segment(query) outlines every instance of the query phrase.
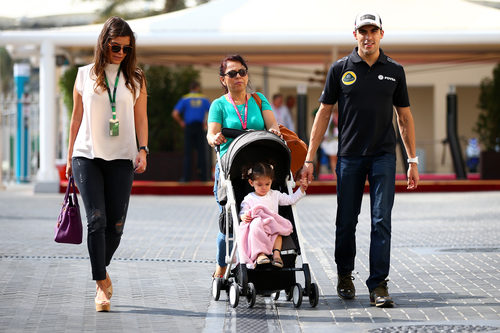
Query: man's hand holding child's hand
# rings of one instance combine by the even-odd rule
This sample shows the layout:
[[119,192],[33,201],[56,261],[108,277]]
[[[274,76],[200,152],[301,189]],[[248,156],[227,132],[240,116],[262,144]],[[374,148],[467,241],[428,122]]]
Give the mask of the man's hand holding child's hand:
[[299,187],[300,185],[301,190],[303,193],[307,190],[308,186],[308,183],[307,178],[301,178],[299,182]]

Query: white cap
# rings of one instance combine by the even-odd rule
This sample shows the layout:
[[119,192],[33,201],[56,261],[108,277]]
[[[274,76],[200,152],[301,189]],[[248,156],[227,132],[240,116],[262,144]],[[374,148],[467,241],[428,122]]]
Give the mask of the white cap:
[[382,22],[380,17],[377,13],[373,12],[362,12],[357,15],[355,21],[355,31],[359,29],[359,28],[363,26],[370,25],[376,26],[380,29],[382,29]]

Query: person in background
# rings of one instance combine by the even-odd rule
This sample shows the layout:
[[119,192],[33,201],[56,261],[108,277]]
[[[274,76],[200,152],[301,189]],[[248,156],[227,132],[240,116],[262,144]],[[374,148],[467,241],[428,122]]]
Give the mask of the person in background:
[[[278,124],[275,118],[270,104],[263,94],[257,92],[262,102],[261,109],[258,104],[250,92],[249,84],[248,65],[241,55],[236,54],[225,57],[220,64],[219,73],[219,80],[226,94],[213,101],[209,111],[208,122],[207,140],[209,145],[213,147],[220,146],[220,154],[221,158],[226,153],[229,146],[233,139],[228,139],[222,134],[221,129],[226,128],[244,130],[248,129],[261,130],[267,130],[281,137]],[[226,236],[223,232],[219,231],[217,238],[217,262],[215,271],[212,277],[221,277],[225,274],[227,265],[225,261],[226,251]],[[214,195],[218,204],[220,213],[222,211],[217,194],[217,190],[220,170],[217,162],[215,169]]]
[[289,95],[286,97],[286,101],[285,104],[287,107],[291,115],[293,112],[293,110],[295,106],[296,102],[296,97],[293,95]]
[[183,176],[181,180],[187,182],[191,180],[192,162],[193,150],[197,151],[197,157],[199,177],[201,181],[208,181],[207,154],[207,147],[205,142],[206,122],[206,116],[210,107],[210,101],[200,93],[201,85],[195,81],[190,84],[190,92],[182,97],[176,105],[172,113],[172,116],[184,130],[184,153]]
[[337,161],[338,145],[338,113],[336,108],[334,108],[326,131],[322,141],[320,147],[324,153],[327,157],[328,155],[329,165],[335,179],[335,170]]
[[283,95],[280,93],[276,93],[278,94],[273,95],[272,104],[272,108],[276,119],[278,123],[282,125],[295,132],[295,126],[291,116],[290,111],[287,106],[283,102]]
[[356,16],[353,34],[358,45],[351,54],[335,62],[330,68],[320,100],[320,107],[315,117],[312,129],[308,152],[302,174],[310,182],[313,176],[313,159],[330,120],[334,106],[338,101],[338,125],[339,135],[338,162],[336,167],[337,181],[337,204],[335,258],[338,276],[337,293],[342,299],[353,299],[355,295],[352,272],[354,268],[356,249],[355,233],[365,185],[367,178],[370,186],[371,218],[371,230],[369,276],[366,282],[369,292],[370,304],[379,307],[392,307],[394,303],[388,292],[387,281],[390,265],[391,229],[391,214],[394,201],[396,158],[395,151],[396,137],[393,125],[393,114],[395,109],[402,139],[408,155],[407,188],[412,191],[417,188],[419,180],[415,143],[414,121],[411,113],[404,69],[401,65],[384,54],[380,47],[380,43],[384,35],[381,18],[377,13],[365,12]]
[[106,269],[119,245],[123,231],[135,172],[142,173],[146,170],[148,149],[148,129],[146,80],[143,72],[136,64],[136,51],[134,34],[127,22],[118,17],[111,17],[105,22],[97,41],[93,63],[79,68],[74,87],[73,96],[74,105],[70,125],[66,172],[67,178],[72,174],[83,200],[87,217],[88,235],[87,241],[92,271],[92,277],[96,282],[96,294],[95,301],[96,311],[110,311],[110,297],[113,292],[112,283]]

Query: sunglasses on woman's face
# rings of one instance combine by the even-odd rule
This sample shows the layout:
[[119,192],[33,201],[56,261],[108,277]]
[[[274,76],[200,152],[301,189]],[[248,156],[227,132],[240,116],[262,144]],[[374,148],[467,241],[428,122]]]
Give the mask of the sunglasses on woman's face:
[[224,74],[227,76],[231,78],[235,78],[239,73],[240,77],[245,77],[247,74],[247,70],[245,69],[241,69],[237,71],[236,70],[232,70]]
[[119,53],[123,48],[123,53],[128,54],[132,51],[132,47],[130,46],[124,46],[117,44],[109,44],[113,53]]

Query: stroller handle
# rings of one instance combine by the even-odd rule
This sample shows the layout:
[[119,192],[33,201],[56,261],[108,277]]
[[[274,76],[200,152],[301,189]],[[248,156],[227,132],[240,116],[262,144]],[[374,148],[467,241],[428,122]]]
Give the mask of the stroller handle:
[[234,129],[230,128],[222,128],[221,132],[225,137],[230,138],[235,138],[247,132],[247,130]]
[[[231,138],[235,138],[247,132],[248,132],[248,130],[244,130],[228,128],[222,128],[221,131],[224,137]],[[220,151],[220,145],[217,145],[214,147],[217,153],[221,152]]]

